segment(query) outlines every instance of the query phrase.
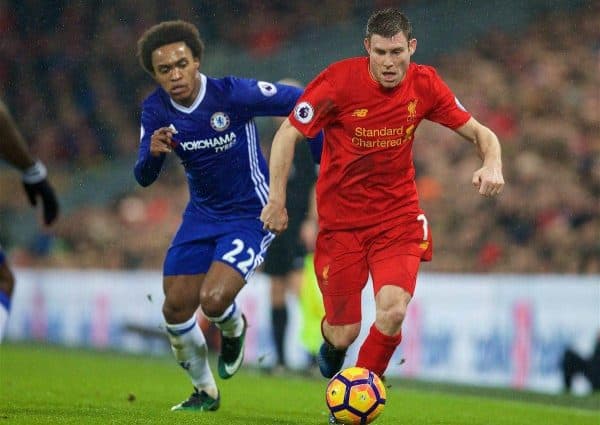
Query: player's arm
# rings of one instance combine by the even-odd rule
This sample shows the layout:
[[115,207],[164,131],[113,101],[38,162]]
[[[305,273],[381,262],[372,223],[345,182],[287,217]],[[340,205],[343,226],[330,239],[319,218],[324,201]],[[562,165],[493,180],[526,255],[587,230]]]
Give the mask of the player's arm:
[[479,193],[484,196],[494,196],[501,192],[504,185],[501,156],[501,147],[498,138],[490,129],[471,117],[466,123],[454,130],[459,134],[466,139],[474,143],[483,162],[482,167],[474,172],[472,180],[473,185],[479,189]]
[[52,224],[57,218],[59,210],[59,205],[54,190],[48,181],[46,168],[42,162],[34,159],[21,133],[15,123],[8,109],[4,103],[0,100],[0,156],[5,159],[8,163],[22,171],[23,175],[23,186],[29,201],[32,206],[36,206],[38,197],[40,197],[42,202],[44,221],[46,225]]
[[35,160],[31,155],[23,137],[15,123],[5,104],[0,100],[0,156],[13,166],[24,172],[35,164]]
[[260,218],[266,229],[275,233],[281,233],[287,228],[288,222],[287,211],[285,207],[286,203],[286,188],[290,170],[293,160],[296,143],[304,139],[304,135],[292,125],[287,118],[282,124],[276,133],[272,144],[269,167],[270,177],[270,189],[268,202],[262,210]]
[[171,153],[174,145],[173,137],[175,130],[171,127],[161,127],[152,113],[146,110],[142,110],[142,120],[140,142],[138,153],[138,158],[134,167],[134,174],[137,182],[144,187],[148,186],[154,182],[158,177],[162,168],[167,153]]

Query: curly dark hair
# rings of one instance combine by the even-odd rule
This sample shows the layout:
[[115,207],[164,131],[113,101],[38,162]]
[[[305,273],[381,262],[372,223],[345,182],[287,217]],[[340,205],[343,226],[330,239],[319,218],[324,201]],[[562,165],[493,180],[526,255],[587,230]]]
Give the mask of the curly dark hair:
[[194,57],[201,61],[204,50],[204,44],[196,26],[188,22],[181,20],[176,20],[172,21],[166,21],[153,26],[144,32],[137,42],[137,56],[143,69],[154,77],[154,71],[152,63],[152,54],[156,49],[168,44],[179,42],[184,42],[190,49]]

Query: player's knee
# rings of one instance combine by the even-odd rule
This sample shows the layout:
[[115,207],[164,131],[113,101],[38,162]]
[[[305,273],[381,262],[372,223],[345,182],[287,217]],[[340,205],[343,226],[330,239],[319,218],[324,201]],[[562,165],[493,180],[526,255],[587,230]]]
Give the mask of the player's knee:
[[381,310],[376,312],[376,321],[378,328],[389,334],[394,334],[400,329],[406,314],[406,308],[400,305]]
[[201,291],[200,296],[200,305],[203,312],[206,316],[211,317],[220,317],[231,303],[232,301],[225,297],[222,292],[214,291]]
[[9,267],[5,263],[0,266],[0,290],[9,296],[11,296],[14,289],[15,283],[15,279],[13,274]]
[[406,310],[404,308],[400,307],[396,307],[391,309],[387,312],[389,322],[392,324],[397,325],[401,325],[404,319],[406,314]]
[[164,319],[167,323],[172,324],[182,323],[188,320],[195,312],[194,310],[191,310],[185,306],[172,303],[167,300],[163,304],[162,311]]

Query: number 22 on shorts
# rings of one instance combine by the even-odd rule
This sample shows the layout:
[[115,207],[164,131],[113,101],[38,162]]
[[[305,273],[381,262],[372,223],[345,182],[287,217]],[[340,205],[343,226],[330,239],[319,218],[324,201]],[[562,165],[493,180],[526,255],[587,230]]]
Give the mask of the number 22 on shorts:
[[254,249],[250,247],[244,250],[245,246],[244,242],[240,238],[232,240],[233,249],[225,253],[222,257],[223,260],[233,265],[241,271],[245,275],[249,272],[254,264],[255,257],[256,255]]

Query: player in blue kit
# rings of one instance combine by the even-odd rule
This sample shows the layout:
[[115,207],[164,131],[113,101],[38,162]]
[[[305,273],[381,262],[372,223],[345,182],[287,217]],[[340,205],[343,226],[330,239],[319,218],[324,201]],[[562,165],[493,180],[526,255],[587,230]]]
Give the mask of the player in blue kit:
[[163,287],[165,295],[163,310],[168,336],[176,359],[192,380],[195,392],[185,401],[175,406],[171,410],[215,411],[220,405],[220,394],[208,364],[206,342],[195,316],[198,307],[221,331],[221,348],[218,360],[218,374],[223,379],[230,378],[242,364],[247,321],[234,299],[254,271],[259,266],[274,235],[264,229],[259,217],[262,208],[268,201],[268,169],[261,151],[253,118],[257,116],[285,116],[290,113],[302,91],[296,87],[234,77],[212,78],[200,73],[204,47],[196,26],[183,21],[167,21],[154,26],[147,30],[138,41],[138,56],[142,66],[160,86],[143,102],[141,118],[141,141],[134,173],[141,186],[149,186],[158,176],[167,154],[176,153],[184,167],[189,187],[190,199],[183,215],[183,221],[167,252],[163,268]]

